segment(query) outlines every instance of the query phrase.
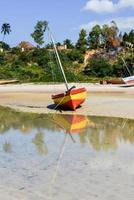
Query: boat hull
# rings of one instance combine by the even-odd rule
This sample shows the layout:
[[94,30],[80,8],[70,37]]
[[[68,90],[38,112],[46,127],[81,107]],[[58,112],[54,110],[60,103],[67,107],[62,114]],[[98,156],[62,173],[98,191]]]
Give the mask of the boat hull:
[[123,81],[127,84],[134,84],[134,76],[131,76],[123,78]]
[[73,89],[70,91],[65,92],[67,93],[56,94],[58,95],[52,95],[52,98],[55,104],[56,104],[56,108],[59,107],[64,109],[75,110],[85,101],[87,94],[87,93],[85,88],[79,88],[77,89]]

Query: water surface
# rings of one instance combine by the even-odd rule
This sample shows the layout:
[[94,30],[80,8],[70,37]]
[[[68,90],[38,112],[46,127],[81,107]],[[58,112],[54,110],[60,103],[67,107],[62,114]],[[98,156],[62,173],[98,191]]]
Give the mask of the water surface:
[[74,115],[49,114],[45,115],[41,114],[35,114],[16,112],[11,109],[0,107],[0,186],[0,199],[9,200],[54,200],[76,200],[74,199],[81,200],[108,200],[120,200],[133,199],[134,195],[133,185],[134,181],[134,120],[123,119],[119,118],[114,118]]

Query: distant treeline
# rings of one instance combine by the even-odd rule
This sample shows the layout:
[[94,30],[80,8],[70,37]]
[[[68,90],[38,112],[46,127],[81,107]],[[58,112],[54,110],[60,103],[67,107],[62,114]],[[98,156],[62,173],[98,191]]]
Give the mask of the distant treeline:
[[[58,42],[56,45],[59,50],[60,57],[68,79],[70,81],[91,81],[92,76],[94,80],[97,77],[120,77],[129,75],[128,72],[123,65],[122,58],[124,58],[130,70],[132,75],[134,72],[134,29],[127,33],[122,34],[119,30],[115,22],[113,20],[110,25],[105,24],[102,27],[98,25],[94,26],[88,34],[85,29],[80,30],[79,36],[77,41],[75,45],[70,39],[64,40],[62,44]],[[48,27],[47,21],[38,21],[31,36],[38,47],[31,46],[27,41],[23,41],[16,47],[11,48],[5,41],[6,35],[10,34],[11,30],[11,27],[9,23],[4,23],[1,28],[2,40],[0,43],[0,79],[5,79],[16,78],[21,81],[25,81],[30,82],[30,81],[43,82],[56,81],[54,82],[62,81],[62,77],[57,65],[52,45],[51,43],[44,45],[45,41],[45,34]]]

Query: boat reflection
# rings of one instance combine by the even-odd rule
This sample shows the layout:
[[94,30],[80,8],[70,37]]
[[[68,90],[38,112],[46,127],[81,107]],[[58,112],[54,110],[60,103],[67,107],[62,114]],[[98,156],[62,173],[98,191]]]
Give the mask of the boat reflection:
[[[28,137],[30,141],[29,145],[33,145],[37,152],[41,155],[47,155],[50,148],[50,143],[56,147],[57,141],[62,140],[64,136],[63,133],[68,134],[72,136],[72,138],[77,139],[77,142],[83,145],[86,145],[95,150],[104,150],[106,151],[111,149],[115,150],[119,147],[122,142],[130,145],[134,145],[134,120],[123,119],[119,118],[98,117],[90,116],[91,117],[80,115],[73,115],[51,114],[47,114],[47,115],[31,113],[16,112],[12,109],[0,107],[0,148],[2,147],[3,151],[7,153],[12,153],[15,147],[14,142],[18,142],[17,135],[18,135],[27,141]],[[49,141],[53,139],[53,143]]]
[[86,129],[89,125],[92,126],[95,124],[91,122],[86,116],[82,115],[68,115],[70,114],[66,115],[56,114],[57,115],[53,115],[53,119],[56,124],[67,133],[71,134],[78,133],[76,134],[83,133],[84,133]]

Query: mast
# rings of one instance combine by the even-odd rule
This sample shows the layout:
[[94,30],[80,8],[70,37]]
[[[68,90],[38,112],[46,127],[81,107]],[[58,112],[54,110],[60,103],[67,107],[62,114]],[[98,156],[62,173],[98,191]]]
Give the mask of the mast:
[[122,61],[123,61],[124,65],[126,68],[130,76],[132,76],[132,75],[125,61],[123,57],[121,57]]
[[69,90],[68,82],[67,81],[63,67],[59,56],[55,42],[52,34],[49,27],[48,26],[48,30],[50,34],[50,38],[53,44],[54,48],[58,61],[62,74],[65,82],[66,89]]

